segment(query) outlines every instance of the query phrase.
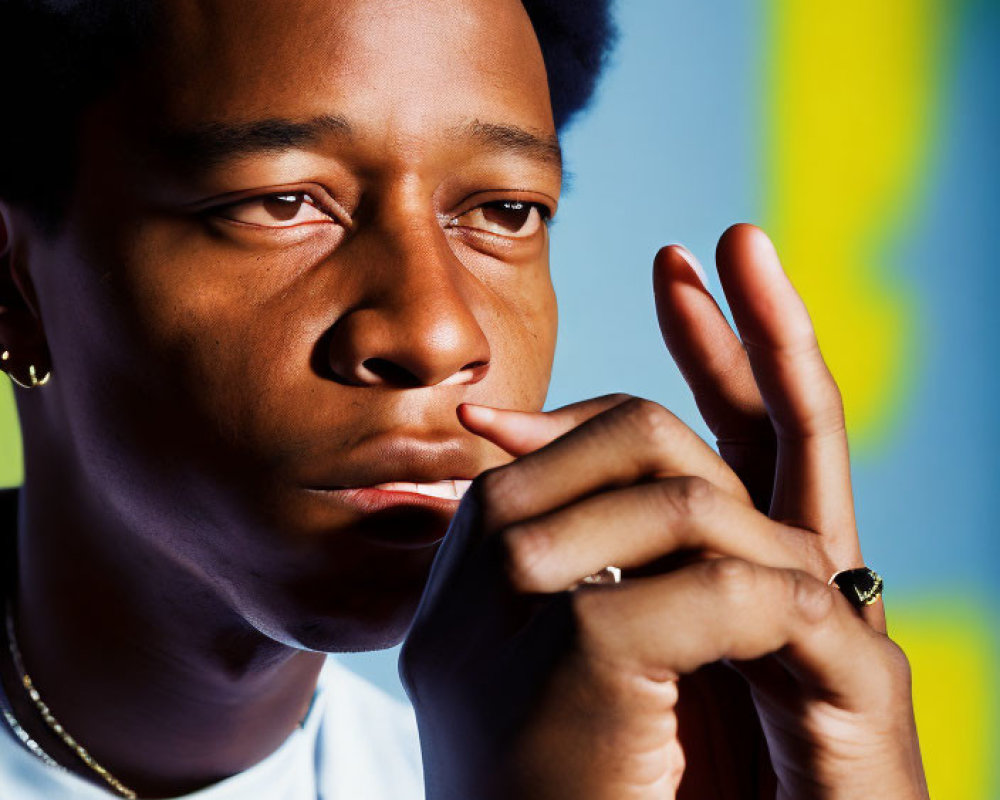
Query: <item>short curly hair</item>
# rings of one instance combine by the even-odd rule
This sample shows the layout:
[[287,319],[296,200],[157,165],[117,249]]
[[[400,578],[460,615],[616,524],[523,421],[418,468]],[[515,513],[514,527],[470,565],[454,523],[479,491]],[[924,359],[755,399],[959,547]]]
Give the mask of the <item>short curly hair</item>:
[[[116,76],[140,53],[153,34],[154,0],[0,0],[0,69],[5,77],[6,120],[0,127],[0,198],[27,210],[50,233],[61,221],[73,184],[76,163],[75,136],[83,111],[113,86]],[[556,128],[561,132],[592,99],[598,79],[616,40],[610,0],[522,0],[538,37],[546,67]]]

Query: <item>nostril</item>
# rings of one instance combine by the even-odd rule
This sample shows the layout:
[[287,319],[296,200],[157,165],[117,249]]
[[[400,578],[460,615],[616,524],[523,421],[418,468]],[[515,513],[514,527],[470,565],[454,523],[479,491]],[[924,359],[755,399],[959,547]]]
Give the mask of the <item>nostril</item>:
[[462,368],[462,372],[468,372],[473,377],[467,382],[474,383],[482,379],[489,368],[489,360],[480,360],[471,362]]
[[373,357],[363,361],[360,368],[367,373],[366,377],[388,385],[406,388],[413,388],[422,386],[478,383],[489,369],[489,362],[481,360],[470,362],[443,380],[436,382],[431,377],[419,375],[390,359]]
[[423,384],[416,375],[405,368],[387,359],[373,357],[362,361],[362,367],[383,381],[394,385],[410,387],[416,387]]

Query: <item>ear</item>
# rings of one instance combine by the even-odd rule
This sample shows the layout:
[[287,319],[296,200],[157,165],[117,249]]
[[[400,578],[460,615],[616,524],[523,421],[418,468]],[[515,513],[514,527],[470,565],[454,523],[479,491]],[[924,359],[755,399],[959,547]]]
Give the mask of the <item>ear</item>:
[[51,370],[51,360],[46,341],[34,286],[28,269],[27,250],[24,245],[28,227],[26,219],[6,202],[0,199],[0,355],[7,351],[7,357],[0,361],[0,368],[22,384],[31,384],[31,367],[39,379]]

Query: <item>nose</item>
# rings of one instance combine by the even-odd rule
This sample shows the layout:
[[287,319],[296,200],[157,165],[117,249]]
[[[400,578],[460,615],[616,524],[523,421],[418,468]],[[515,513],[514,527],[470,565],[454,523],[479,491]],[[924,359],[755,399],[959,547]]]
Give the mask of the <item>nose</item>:
[[364,271],[363,299],[337,320],[329,336],[329,364],[338,379],[351,385],[368,386],[414,387],[476,383],[484,378],[490,363],[490,345],[479,321],[483,299],[482,288],[453,252],[437,219],[429,219],[425,223],[391,231],[388,224],[369,231],[366,243],[356,242],[358,252],[351,267]]

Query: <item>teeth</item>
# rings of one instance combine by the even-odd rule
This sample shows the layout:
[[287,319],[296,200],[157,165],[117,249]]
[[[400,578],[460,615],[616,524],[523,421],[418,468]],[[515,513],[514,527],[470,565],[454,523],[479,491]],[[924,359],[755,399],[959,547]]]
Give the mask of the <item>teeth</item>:
[[430,483],[400,482],[394,482],[379,484],[372,487],[381,490],[411,492],[428,496],[449,499],[461,499],[471,484],[471,480],[457,479],[453,480],[446,480]]

